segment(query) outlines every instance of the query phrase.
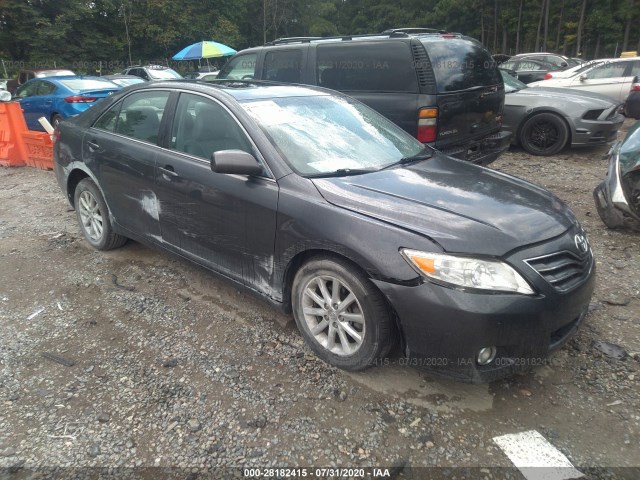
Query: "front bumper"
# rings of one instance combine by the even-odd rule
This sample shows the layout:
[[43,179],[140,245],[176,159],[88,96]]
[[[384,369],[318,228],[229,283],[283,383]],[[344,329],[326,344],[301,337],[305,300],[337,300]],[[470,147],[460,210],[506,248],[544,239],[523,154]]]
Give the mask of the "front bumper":
[[[562,347],[577,330],[584,320],[595,285],[595,262],[590,248],[583,258],[584,274],[565,289],[554,286],[532,267],[527,267],[527,260],[533,257],[544,258],[549,251],[548,245],[538,245],[515,253],[506,260],[519,270],[537,291],[536,295],[473,292],[437,285],[426,281],[416,286],[393,284],[380,281],[374,281],[395,310],[404,341],[405,352],[411,364],[427,368],[434,373],[473,383],[489,382],[522,371],[547,364],[549,355]],[[551,251],[564,253],[573,251],[569,242],[573,243],[577,232],[570,232],[551,242]],[[477,364],[478,351],[486,347],[495,347],[497,351],[496,359],[487,365]]]
[[[574,120],[574,129],[571,139],[571,147],[602,145],[613,142],[617,139],[617,134],[625,119],[624,115],[615,113],[617,114],[609,115],[607,119],[590,120],[580,119]],[[619,110],[617,106],[615,111]]]
[[469,161],[475,164],[482,165],[487,165],[494,161],[497,157],[509,148],[512,138],[512,133],[504,130],[494,134],[471,141],[463,145],[458,145],[441,149],[436,146],[438,150],[447,155],[459,159]]
[[595,203],[599,216],[607,227],[612,229],[621,228],[627,228],[640,229],[640,217],[631,209],[625,196],[620,175],[619,154],[619,144],[612,149],[607,176],[606,180],[601,183],[594,189],[593,194]]

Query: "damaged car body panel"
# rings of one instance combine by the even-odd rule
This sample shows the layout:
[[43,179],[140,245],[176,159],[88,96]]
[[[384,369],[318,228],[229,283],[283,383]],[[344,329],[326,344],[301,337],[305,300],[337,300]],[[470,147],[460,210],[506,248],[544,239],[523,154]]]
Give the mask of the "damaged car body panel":
[[596,206],[602,221],[610,228],[629,228],[640,232],[640,122],[636,122],[629,130],[624,140],[615,144],[610,151],[610,158],[607,176],[606,180],[596,187],[593,193]]
[[440,360],[421,365],[466,381],[487,381],[534,366],[532,358],[543,359],[569,340],[584,319],[595,282],[595,261],[583,230],[565,203],[545,190],[525,181],[443,155],[420,143],[398,127],[355,100],[325,89],[254,82],[231,81],[214,85],[196,82],[155,83],[129,87],[71,122],[63,122],[56,134],[54,170],[59,184],[75,208],[84,238],[98,250],[117,248],[130,237],[192,261],[291,312],[308,346],[325,361],[346,370],[367,368],[388,353],[398,337],[407,357]]

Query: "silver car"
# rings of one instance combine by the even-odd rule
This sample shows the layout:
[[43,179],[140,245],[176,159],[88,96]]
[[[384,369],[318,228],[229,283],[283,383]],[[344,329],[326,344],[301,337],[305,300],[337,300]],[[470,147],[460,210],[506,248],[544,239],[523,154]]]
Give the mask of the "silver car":
[[518,144],[525,150],[534,155],[554,155],[567,146],[588,146],[605,144],[614,141],[625,117],[619,112],[620,105],[607,96],[586,92],[560,88],[530,87],[514,78],[505,71],[501,71],[505,86],[505,99],[503,129],[513,133],[513,143]]

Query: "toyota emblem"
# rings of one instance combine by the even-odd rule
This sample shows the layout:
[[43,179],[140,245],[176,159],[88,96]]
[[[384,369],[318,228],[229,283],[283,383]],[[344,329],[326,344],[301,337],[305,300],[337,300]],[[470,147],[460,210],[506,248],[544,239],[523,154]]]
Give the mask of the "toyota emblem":
[[580,234],[576,234],[574,238],[575,244],[578,250],[581,254],[586,254],[588,251],[589,247],[588,242],[585,236]]

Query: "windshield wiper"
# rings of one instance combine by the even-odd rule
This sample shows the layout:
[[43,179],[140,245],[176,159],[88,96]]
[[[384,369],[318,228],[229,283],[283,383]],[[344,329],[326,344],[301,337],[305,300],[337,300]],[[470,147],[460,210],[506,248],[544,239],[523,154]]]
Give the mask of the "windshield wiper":
[[422,150],[413,156],[405,157],[382,168],[382,170],[388,169],[400,165],[404,165],[415,162],[428,159],[432,156],[430,147],[425,146]]
[[375,172],[381,169],[376,168],[341,168],[334,171],[315,174],[307,175],[308,178],[318,178],[333,177],[337,177],[362,174]]

